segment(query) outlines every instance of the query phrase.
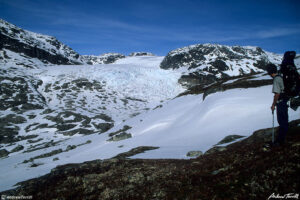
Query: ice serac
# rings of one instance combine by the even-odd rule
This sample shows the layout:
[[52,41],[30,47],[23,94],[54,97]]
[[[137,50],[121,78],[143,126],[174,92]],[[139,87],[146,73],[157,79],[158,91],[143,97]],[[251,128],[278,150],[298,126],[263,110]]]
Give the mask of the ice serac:
[[183,71],[183,74],[179,81],[184,86],[188,87],[200,84],[207,85],[221,79],[224,79],[235,76],[239,76],[247,74],[252,74],[264,71],[265,67],[268,63],[273,63],[277,64],[280,63],[281,56],[264,51],[260,47],[240,46],[231,46],[212,44],[198,44],[177,49],[169,52],[162,62],[160,66],[163,69],[173,69]]
[[125,56],[125,55],[118,53],[106,53],[99,56],[87,55],[85,55],[83,56],[87,63],[88,64],[94,65],[97,64],[109,64],[113,63],[118,60],[126,57]]
[[84,60],[81,55],[80,55],[72,49],[59,41],[55,37],[39,34],[24,30],[4,20],[0,19],[0,48],[1,54],[5,55],[5,53],[7,50],[32,58],[36,58],[40,60],[45,63],[56,64],[85,64]]

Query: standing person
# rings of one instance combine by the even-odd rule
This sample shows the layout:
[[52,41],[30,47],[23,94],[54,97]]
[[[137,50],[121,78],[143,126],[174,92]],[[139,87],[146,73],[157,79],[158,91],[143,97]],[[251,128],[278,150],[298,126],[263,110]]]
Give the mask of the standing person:
[[284,143],[285,139],[288,129],[289,124],[288,123],[288,104],[287,106],[288,98],[284,92],[284,85],[283,78],[278,74],[277,67],[273,64],[269,64],[266,68],[268,73],[273,79],[273,87],[272,92],[274,93],[273,102],[271,108],[273,114],[274,111],[276,106],[277,119],[279,126],[279,131],[277,136],[273,145],[277,146],[285,144]]

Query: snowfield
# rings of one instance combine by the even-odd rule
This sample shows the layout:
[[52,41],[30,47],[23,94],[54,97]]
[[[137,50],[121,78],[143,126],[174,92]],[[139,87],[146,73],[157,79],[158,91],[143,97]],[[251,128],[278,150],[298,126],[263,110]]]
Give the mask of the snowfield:
[[[119,154],[140,146],[150,146],[160,148],[136,155],[131,158],[164,158],[189,159],[186,154],[190,151],[206,151],[226,136],[234,134],[248,136],[256,130],[272,126],[272,116],[270,108],[273,96],[271,92],[271,86],[245,89],[233,89],[208,95],[203,101],[202,95],[190,95],[173,98],[184,89],[176,82],[182,73],[175,70],[163,70],[158,67],[163,57],[145,56],[143,57],[130,57],[118,60],[115,64],[88,66],[48,66],[30,70],[26,72],[43,81],[43,85],[39,88],[39,92],[46,98],[49,108],[56,109],[66,106],[63,98],[60,102],[54,97],[58,94],[55,90],[49,93],[44,92],[47,84],[57,82],[62,83],[84,78],[90,81],[96,80],[105,83],[105,91],[115,93],[116,101],[106,103],[106,111],[115,121],[115,126],[107,132],[99,134],[66,136],[55,134],[56,129],[41,129],[45,132],[39,134],[45,139],[39,143],[52,140],[59,141],[56,145],[27,153],[21,152],[12,153],[7,157],[0,159],[0,191],[10,189],[18,182],[43,175],[50,172],[55,166],[71,163],[78,163],[98,159],[109,159]],[[78,114],[83,112],[87,115],[97,114],[100,100],[96,98],[97,91],[82,93],[74,98],[75,102],[72,109],[77,109]],[[132,137],[119,141],[109,141],[112,133],[123,129],[129,127],[126,131]],[[60,149],[61,153],[42,158],[36,158],[31,163],[23,161]],[[137,99],[130,109],[122,102],[118,101],[124,97],[129,97],[133,99]],[[299,108],[298,111],[289,110],[290,120],[300,119]],[[85,98],[87,103],[86,107],[77,104],[79,100]],[[27,149],[31,146],[25,141],[18,142]],[[11,146],[3,146],[9,150],[13,149],[17,145]],[[140,115],[132,116],[133,111],[139,111]],[[33,120],[45,120],[40,116]],[[37,110],[37,115],[42,111]],[[75,148],[69,148],[72,144]]]

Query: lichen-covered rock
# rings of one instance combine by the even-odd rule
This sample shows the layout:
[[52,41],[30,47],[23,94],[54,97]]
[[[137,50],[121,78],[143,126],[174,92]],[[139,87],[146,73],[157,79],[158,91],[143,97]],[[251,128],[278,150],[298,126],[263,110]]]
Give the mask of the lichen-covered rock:
[[[5,110],[10,109],[23,111],[34,109],[40,109],[44,107],[45,103],[45,98],[37,92],[37,89],[41,83],[37,80],[34,80],[29,77],[14,76],[14,77],[3,75],[2,76],[0,72],[0,99],[1,97],[0,106],[0,110]],[[12,73],[14,72],[9,72]]]
[[76,134],[89,135],[95,133],[95,131],[93,130],[83,128],[80,128],[76,129],[68,131],[60,132],[61,133],[64,135],[71,136],[75,135]]
[[65,131],[73,128],[77,126],[76,124],[61,124],[57,125],[58,132],[59,131]]
[[0,152],[0,158],[5,157],[9,155],[9,151],[8,151],[5,149],[1,149]]
[[190,151],[187,153],[187,157],[198,157],[202,155],[203,155],[202,151]]
[[[75,134],[81,134],[86,135],[91,134],[96,132],[96,130],[91,129],[92,125],[93,125],[101,130],[101,132],[104,132],[108,130],[113,127],[113,123],[107,123],[97,124],[93,123],[91,118],[85,115],[71,111],[64,111],[54,115],[48,115],[43,118],[45,118],[56,123],[54,127],[57,128],[58,132],[62,134],[71,136]],[[92,119],[96,119],[100,117],[99,116],[112,122],[111,118],[103,114],[104,115],[98,115]],[[80,126],[77,125],[79,124]]]
[[52,161],[55,161],[60,160],[58,159],[60,158],[56,157],[52,159],[54,160]]
[[26,120],[24,117],[13,114],[8,114],[10,115],[6,115],[5,117],[0,118],[0,123],[8,123],[17,124],[21,124],[27,121]]
[[54,150],[50,152],[46,153],[33,157],[28,160],[24,160],[23,163],[33,162],[34,160],[42,158],[50,157],[57,154],[61,153],[64,151],[61,149],[56,149],[58,150]]
[[133,136],[129,133],[123,132],[121,133],[113,136],[109,139],[107,140],[109,141],[118,141],[127,139],[132,137]]
[[23,150],[24,148],[24,146],[20,145],[16,146],[13,150],[12,148],[11,153],[17,152]]
[[92,124],[98,129],[102,131],[100,132],[105,132],[112,128],[114,126],[113,123],[103,123],[95,124],[96,123]]
[[0,122],[0,130],[1,128],[0,135],[0,143],[9,144],[7,143],[12,143],[18,141],[17,137],[19,129],[20,129],[19,127],[14,125],[13,127],[10,123],[8,128],[5,124],[1,124]]
[[[116,159],[114,158],[118,159],[125,159],[129,157],[133,156],[137,154],[144,153],[146,151],[158,149],[159,147],[143,146],[142,146],[135,148],[130,150],[130,151],[124,153],[118,154],[118,155],[113,158]],[[122,148],[122,146],[119,146],[119,148]]]
[[119,134],[123,132],[126,132],[128,130],[132,128],[133,127],[127,126],[129,125],[124,125],[123,128],[117,131],[109,133],[110,138],[111,137],[115,135]]
[[245,137],[246,136],[236,135],[229,135],[227,136],[219,142],[216,144],[219,145],[229,143],[234,141],[235,140]]
[[214,147],[210,149],[205,152],[206,156],[208,154],[210,154],[223,151],[226,150],[226,147],[218,146],[214,146]]
[[68,145],[66,149],[66,151],[69,151],[75,149],[77,147],[74,145]]

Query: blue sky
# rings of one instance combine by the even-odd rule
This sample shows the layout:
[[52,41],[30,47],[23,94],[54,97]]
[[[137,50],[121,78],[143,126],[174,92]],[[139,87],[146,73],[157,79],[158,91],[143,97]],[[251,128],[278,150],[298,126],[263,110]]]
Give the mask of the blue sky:
[[53,36],[81,54],[98,55],[109,52],[116,52],[126,54],[137,51],[144,51],[151,52],[157,55],[165,55],[171,50],[188,45],[202,43],[213,43],[229,45],[254,46],[259,46],[268,51],[279,53],[289,50],[300,52],[300,0],[186,0],[182,1],[176,0],[97,0],[0,0],[0,18],[27,30]]

